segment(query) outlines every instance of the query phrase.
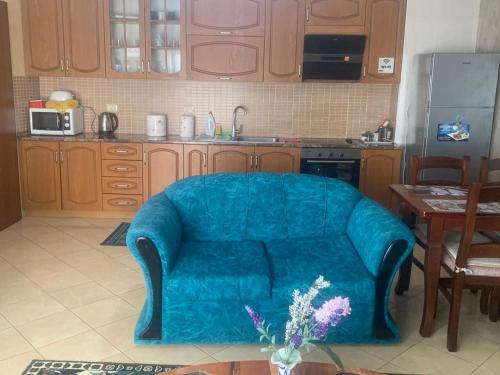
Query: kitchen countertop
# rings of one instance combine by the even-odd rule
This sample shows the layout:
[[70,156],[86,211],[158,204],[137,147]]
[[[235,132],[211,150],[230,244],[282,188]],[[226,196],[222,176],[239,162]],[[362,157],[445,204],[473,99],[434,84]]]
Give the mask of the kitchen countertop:
[[332,148],[349,148],[360,149],[364,148],[375,149],[397,149],[401,147],[393,144],[387,144],[367,145],[358,140],[353,139],[351,144],[347,143],[344,138],[300,138],[300,142],[289,143],[281,140],[287,138],[280,138],[279,142],[230,141],[219,139],[221,140],[201,139],[189,140],[183,139],[179,136],[172,135],[164,137],[150,137],[140,134],[116,134],[110,137],[104,137],[91,133],[84,133],[74,136],[38,135],[33,135],[28,132],[18,134],[18,138],[27,140],[46,141],[79,142],[105,142],[128,143],[186,144],[221,145],[261,146],[278,147],[289,147]]

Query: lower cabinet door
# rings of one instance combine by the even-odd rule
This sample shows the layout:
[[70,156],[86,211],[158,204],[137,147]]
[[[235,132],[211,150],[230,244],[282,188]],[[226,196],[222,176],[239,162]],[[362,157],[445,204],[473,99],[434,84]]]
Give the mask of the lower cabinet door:
[[204,145],[189,145],[185,144],[184,147],[184,177],[189,177],[193,176],[206,175],[208,171],[208,146]]
[[269,147],[255,147],[255,170],[260,172],[283,173],[300,173],[300,148],[291,148]]
[[208,148],[208,173],[249,173],[253,172],[254,158],[254,146],[226,146],[210,145]]
[[60,160],[61,166],[62,208],[65,210],[102,210],[102,192],[100,144],[95,142],[60,142],[61,156]]
[[168,186],[178,180],[183,178],[183,145],[179,144],[172,145],[156,144],[144,144],[143,149],[144,153],[143,160],[143,176],[144,190],[143,188],[144,201],[161,192]]
[[390,209],[396,209],[397,201],[389,189],[389,185],[400,183],[401,150],[383,150],[369,149],[362,151],[361,169],[360,178],[360,189],[363,194]]
[[53,209],[57,210],[61,209],[61,181],[59,161],[59,142],[31,141],[21,141],[20,153],[21,165],[22,195],[22,203],[24,209]]

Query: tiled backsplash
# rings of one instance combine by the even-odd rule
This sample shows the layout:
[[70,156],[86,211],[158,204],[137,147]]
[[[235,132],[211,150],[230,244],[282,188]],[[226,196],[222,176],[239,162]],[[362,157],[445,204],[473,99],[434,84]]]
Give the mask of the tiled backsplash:
[[20,76],[13,78],[15,114],[15,119],[17,132],[25,131],[29,129],[29,124],[28,101],[34,99],[38,99],[40,95],[39,78]]
[[[163,113],[168,115],[168,134],[179,134],[180,115],[190,112],[196,116],[196,133],[201,134],[209,111],[214,113],[217,123],[221,123],[224,130],[230,130],[232,111],[235,106],[242,104],[248,108],[248,115],[239,117],[244,129],[242,134],[268,136],[314,137],[357,137],[362,130],[374,129],[386,117],[394,119],[398,85],[380,85],[333,83],[316,83],[284,84],[220,82],[124,80],[77,78],[56,78],[44,77],[39,79],[40,95],[46,98],[52,90],[65,89],[73,91],[83,105],[93,107],[97,113],[106,111],[106,104],[117,104],[120,123],[119,133],[144,133],[146,114]],[[87,110],[86,117],[86,130],[90,131],[93,114]],[[24,128],[21,123],[17,129]]]

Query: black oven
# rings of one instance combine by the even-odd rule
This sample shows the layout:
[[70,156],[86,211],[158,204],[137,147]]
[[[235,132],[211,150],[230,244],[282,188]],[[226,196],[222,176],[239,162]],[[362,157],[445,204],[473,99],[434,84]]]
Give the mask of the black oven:
[[354,148],[303,148],[301,154],[301,173],[309,174],[339,179],[344,181],[357,188],[359,187],[360,164],[361,154],[361,150]]

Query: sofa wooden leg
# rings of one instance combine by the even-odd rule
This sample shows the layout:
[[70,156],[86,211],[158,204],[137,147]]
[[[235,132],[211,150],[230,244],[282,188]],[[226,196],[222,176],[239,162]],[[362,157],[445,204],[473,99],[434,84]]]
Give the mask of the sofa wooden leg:
[[137,247],[149,271],[151,294],[153,309],[151,318],[146,327],[139,335],[139,339],[150,340],[161,340],[162,312],[162,275],[162,264],[161,259],[154,243],[149,238],[141,237],[136,240]]
[[401,295],[405,292],[409,290],[411,275],[413,259],[413,251],[405,261],[401,267],[399,272],[398,281],[395,290],[396,295]]
[[[389,339],[395,337],[387,325],[385,317],[386,309],[386,301],[387,293],[390,293],[390,288],[391,278],[395,268],[407,249],[408,243],[403,240],[399,240],[392,243],[386,251],[382,262],[380,266],[376,283],[375,307],[374,324],[374,336],[378,339]],[[411,263],[411,254],[409,257]]]

